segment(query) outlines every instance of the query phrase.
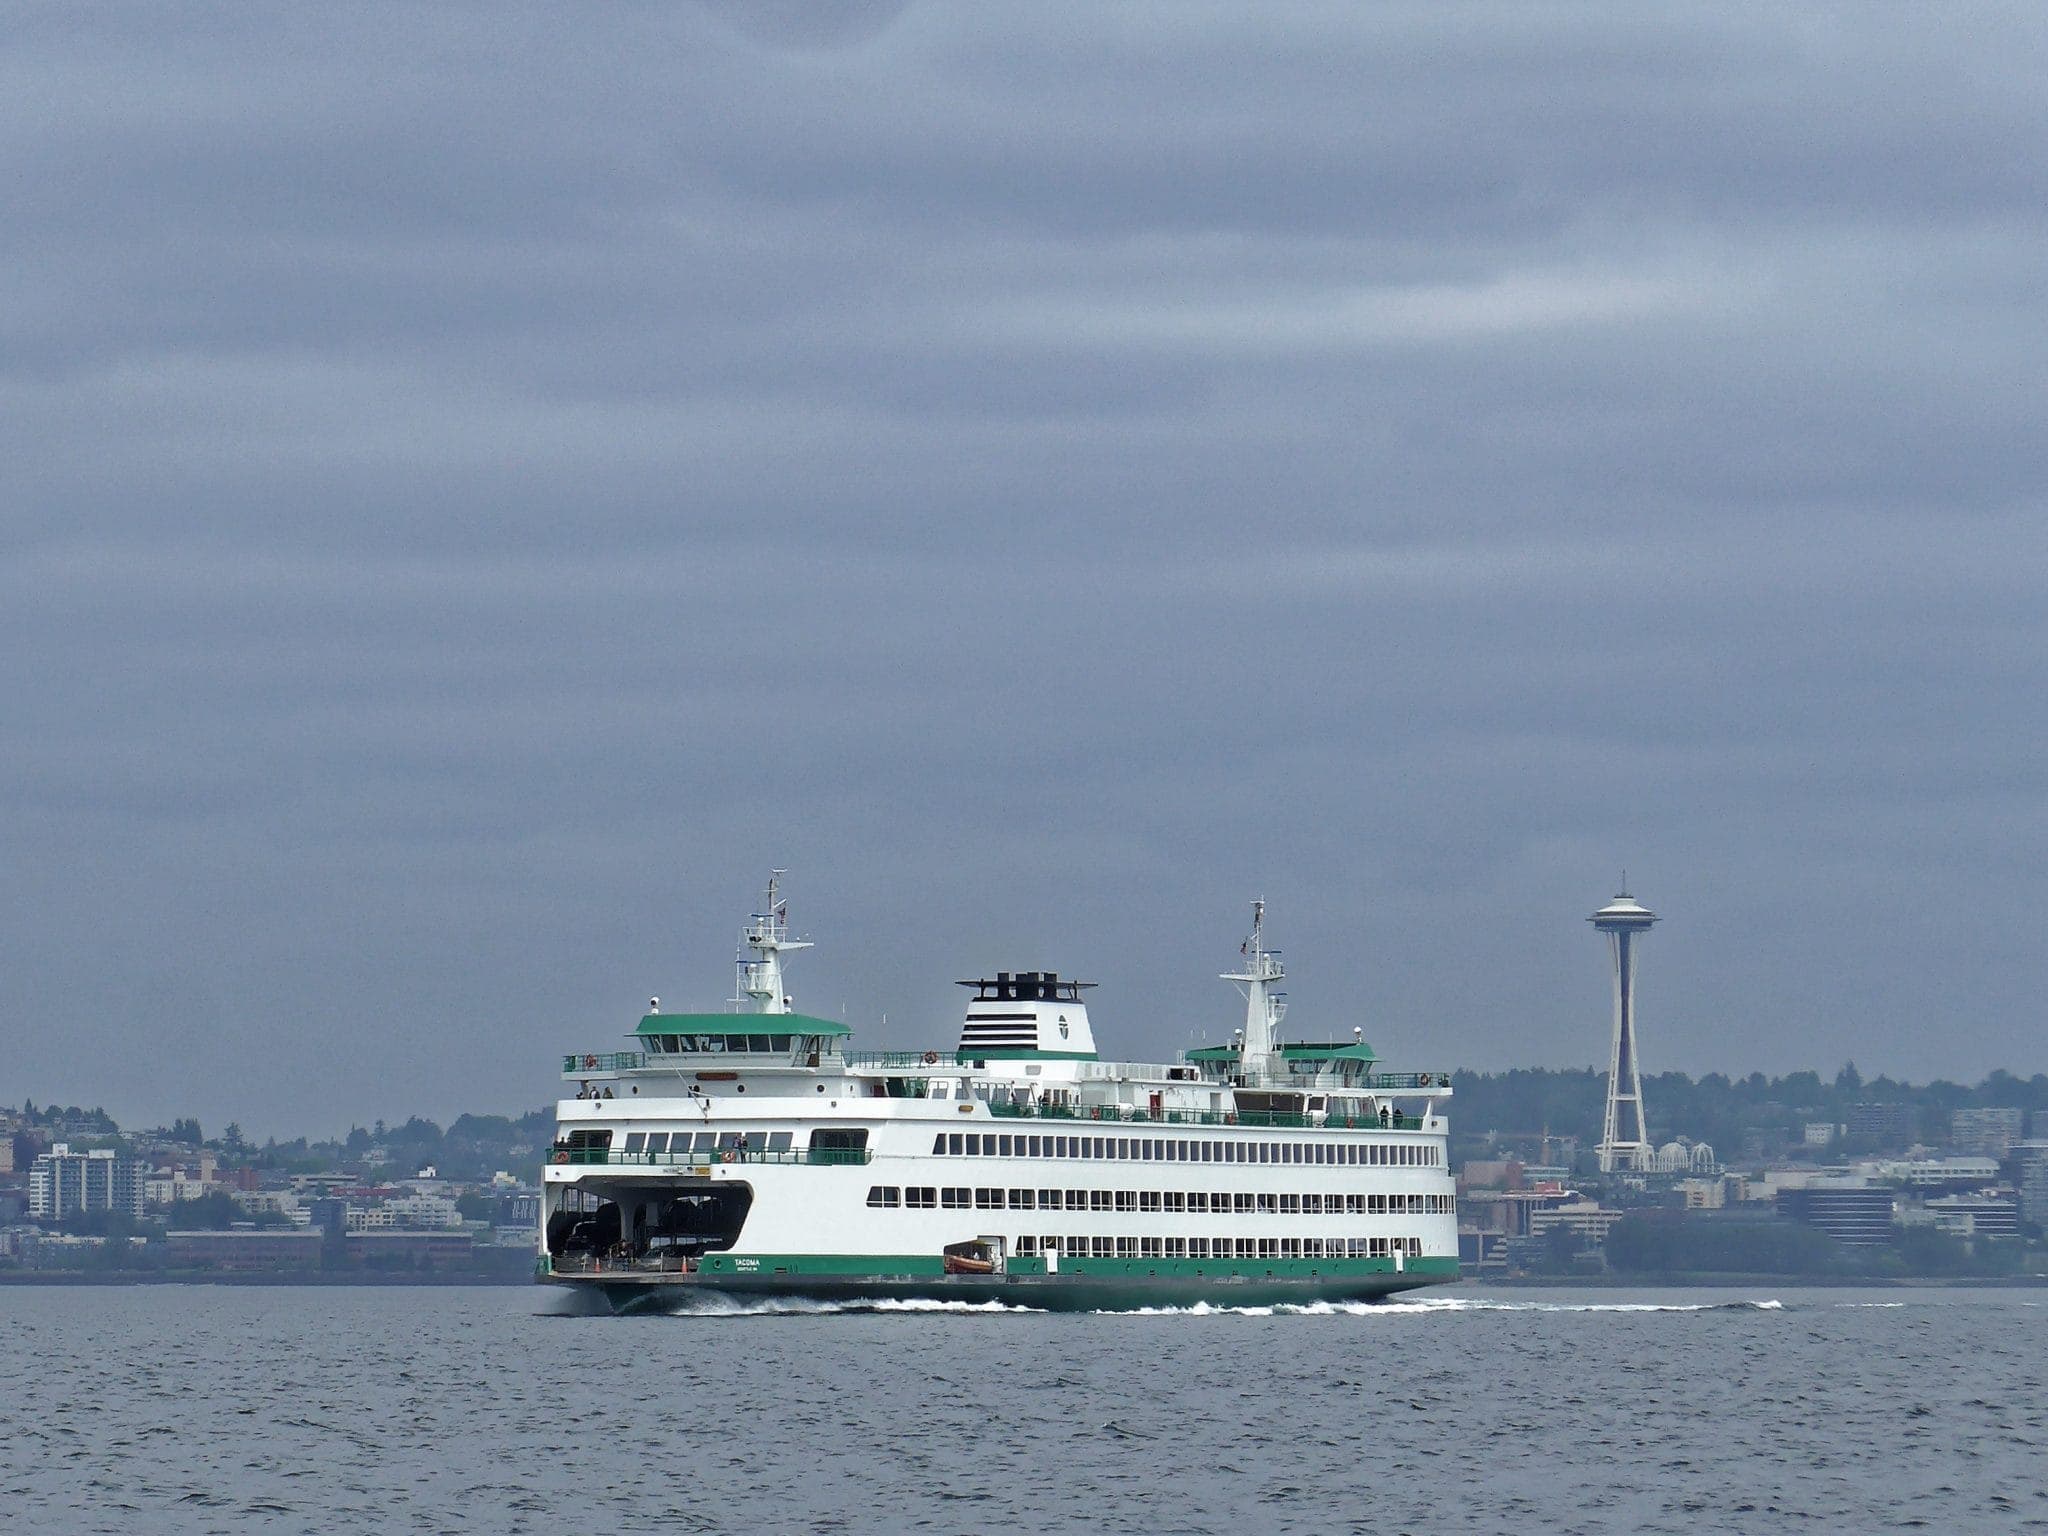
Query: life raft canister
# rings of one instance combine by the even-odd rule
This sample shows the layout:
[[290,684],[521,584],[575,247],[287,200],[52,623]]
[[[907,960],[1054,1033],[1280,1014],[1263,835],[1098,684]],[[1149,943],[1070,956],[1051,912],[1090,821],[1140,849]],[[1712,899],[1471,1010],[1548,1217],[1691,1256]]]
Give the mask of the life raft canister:
[[922,1060],[925,1065],[936,1065],[939,1059],[937,1051],[928,1051],[923,1054]]

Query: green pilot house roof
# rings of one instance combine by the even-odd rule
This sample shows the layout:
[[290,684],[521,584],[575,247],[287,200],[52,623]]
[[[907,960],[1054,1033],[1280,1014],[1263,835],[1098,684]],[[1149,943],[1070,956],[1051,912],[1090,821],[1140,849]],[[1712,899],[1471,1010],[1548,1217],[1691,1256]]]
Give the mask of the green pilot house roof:
[[718,1013],[653,1013],[643,1017],[634,1033],[640,1037],[667,1035],[715,1035],[727,1037],[802,1036],[847,1037],[854,1032],[844,1023],[798,1013],[767,1014],[722,1012]]

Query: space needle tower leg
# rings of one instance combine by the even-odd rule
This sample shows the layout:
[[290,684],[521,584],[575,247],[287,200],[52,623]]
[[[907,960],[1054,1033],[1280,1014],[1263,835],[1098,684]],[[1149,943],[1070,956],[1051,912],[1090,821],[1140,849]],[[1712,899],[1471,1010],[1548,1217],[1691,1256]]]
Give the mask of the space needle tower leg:
[[1603,1130],[1598,1152],[1601,1171],[1631,1170],[1647,1166],[1651,1152],[1643,1108],[1636,1037],[1636,951],[1639,940],[1657,920],[1655,915],[1624,891],[1588,920],[1608,938],[1614,969],[1613,1029]]

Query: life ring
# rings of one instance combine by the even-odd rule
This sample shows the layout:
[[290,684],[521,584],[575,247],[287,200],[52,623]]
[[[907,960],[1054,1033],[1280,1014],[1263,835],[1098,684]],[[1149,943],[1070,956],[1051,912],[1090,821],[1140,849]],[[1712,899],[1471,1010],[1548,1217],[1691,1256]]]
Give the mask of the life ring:
[[721,1155],[721,1160],[723,1163],[730,1164],[737,1162],[738,1158],[737,1152],[730,1150],[726,1150]]
[[1425,1073],[1420,1077],[1421,1086],[1427,1087],[1432,1085],[1432,1075]]
[[597,1064],[597,1059],[595,1055],[586,1054],[583,1058],[582,1064],[585,1069],[594,1069]]
[[923,1055],[922,1060],[925,1065],[937,1065],[939,1057],[937,1052],[928,1050]]
[[552,1161],[557,1164],[566,1164],[569,1160],[569,1155],[567,1151],[558,1151],[553,1154]]

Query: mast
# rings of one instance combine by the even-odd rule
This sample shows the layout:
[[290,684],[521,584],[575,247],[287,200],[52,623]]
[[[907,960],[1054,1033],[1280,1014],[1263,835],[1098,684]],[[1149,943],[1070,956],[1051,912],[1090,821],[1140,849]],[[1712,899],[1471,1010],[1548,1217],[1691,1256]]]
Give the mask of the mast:
[[791,1012],[791,999],[785,992],[781,956],[784,951],[795,951],[812,947],[811,941],[788,937],[787,898],[780,896],[779,881],[785,870],[771,870],[763,910],[752,915],[740,934],[740,951],[736,959],[738,979],[734,1006],[765,1015]]
[[1254,922],[1251,934],[1240,947],[1246,961],[1240,971],[1221,974],[1221,979],[1239,983],[1246,999],[1246,1013],[1239,1053],[1240,1074],[1247,1083],[1279,1075],[1278,1028],[1286,1006],[1276,986],[1285,976],[1276,951],[1266,950],[1263,941],[1264,900],[1253,901]]

